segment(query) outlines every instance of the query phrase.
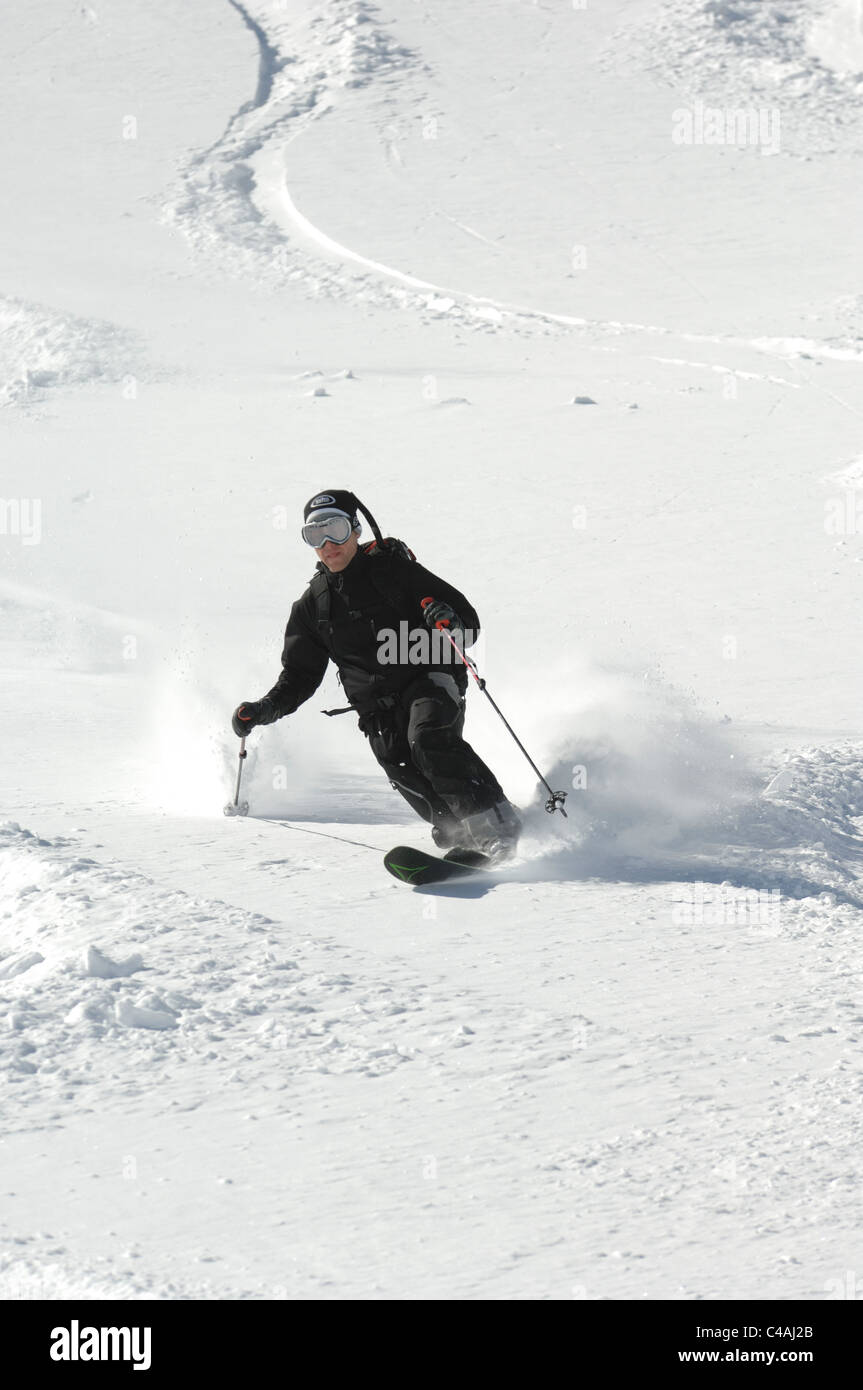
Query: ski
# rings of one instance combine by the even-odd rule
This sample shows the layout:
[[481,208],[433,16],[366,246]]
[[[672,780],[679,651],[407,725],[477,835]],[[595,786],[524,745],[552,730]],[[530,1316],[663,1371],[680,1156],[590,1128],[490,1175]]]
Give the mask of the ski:
[[491,861],[484,856],[477,856],[477,863],[461,863],[456,860],[442,858],[409,846],[396,846],[384,856],[384,866],[397,879],[412,886],[420,886],[442,882],[452,879],[461,878],[485,871],[491,866]]

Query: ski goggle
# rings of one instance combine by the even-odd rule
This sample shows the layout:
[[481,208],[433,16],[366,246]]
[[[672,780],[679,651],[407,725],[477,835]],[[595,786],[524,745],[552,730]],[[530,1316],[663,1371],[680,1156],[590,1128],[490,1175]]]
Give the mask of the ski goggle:
[[351,519],[343,513],[337,512],[306,523],[302,528],[302,536],[306,543],[313,548],[320,548],[327,540],[337,545],[343,545],[349,538],[352,531]]

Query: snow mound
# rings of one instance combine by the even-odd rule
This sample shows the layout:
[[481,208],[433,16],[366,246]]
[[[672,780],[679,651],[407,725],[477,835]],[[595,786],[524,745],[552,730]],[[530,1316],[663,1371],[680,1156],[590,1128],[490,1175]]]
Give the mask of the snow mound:
[[[365,976],[360,983],[342,969],[332,970],[332,943],[297,938],[297,911],[293,911],[292,928],[217,900],[205,900],[162,886],[126,865],[99,863],[81,856],[71,839],[43,838],[11,821],[0,826],[0,1013],[0,1068],[11,1082],[36,1089],[32,1098],[70,1098],[70,1088],[87,1087],[107,1106],[110,1097],[139,1095],[158,1076],[206,1090],[226,1085],[237,1069],[266,1087],[298,1073],[381,1075],[413,1059],[417,1040],[405,1036],[421,1003],[422,986]],[[441,1021],[435,1016],[422,1027],[430,1048]],[[24,1110],[31,1098],[29,1092],[18,1097]],[[445,1047],[463,1045],[451,1038]]]
[[830,68],[843,75],[863,77],[863,24],[859,0],[831,0],[811,25],[808,36],[808,45],[812,53]]
[[782,110],[781,152],[807,157],[835,149],[840,130],[844,146],[852,139],[863,145],[863,111],[857,98],[863,86],[863,78],[848,45],[842,48],[843,58],[835,59],[840,46],[842,0],[835,0],[826,12],[821,0],[689,0],[666,0],[657,13],[652,11],[648,22],[616,32],[605,56],[604,66],[618,69],[621,63],[649,72],[665,84],[721,108],[772,106]]
[[81,318],[15,298],[0,296],[0,403],[22,405],[41,400],[50,388],[134,380],[141,368],[141,350],[134,335],[109,322]]
[[165,1300],[214,1298],[218,1295],[210,1282],[185,1280],[157,1281],[149,1273],[109,1267],[117,1260],[122,1261],[120,1254],[99,1257],[97,1263],[72,1259],[70,1253],[50,1232],[41,1232],[18,1238],[14,1253],[0,1256],[0,1298],[4,1301],[58,1301]]
[[143,958],[137,954],[133,955],[122,961],[114,961],[104,954],[95,946],[91,944],[86,947],[82,962],[84,973],[92,977],[109,979],[125,977],[143,969]]

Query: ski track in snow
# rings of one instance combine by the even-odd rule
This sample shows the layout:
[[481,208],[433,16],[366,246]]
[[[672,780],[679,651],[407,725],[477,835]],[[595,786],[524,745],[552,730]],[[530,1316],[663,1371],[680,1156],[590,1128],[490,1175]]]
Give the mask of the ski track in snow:
[[[265,286],[296,284],[314,298],[324,295],[417,312],[423,320],[443,318],[484,333],[505,330],[518,335],[574,333],[590,339],[636,335],[710,345],[726,351],[750,350],[796,364],[815,358],[863,362],[859,296],[845,336],[830,340],[778,334],[747,338],[671,330],[655,324],[586,318],[481,295],[408,274],[336,241],[304,215],[290,192],[289,145],[337,106],[343,92],[377,83],[387,84],[421,67],[421,56],[395,45],[379,22],[376,7],[361,0],[338,0],[314,13],[303,31],[286,12],[227,0],[258,44],[259,58],[255,93],[232,114],[220,139],[191,158],[177,188],[163,206],[162,220],[182,231],[204,264],[216,265]],[[697,94],[704,96],[709,77],[727,83],[729,71],[743,72],[747,85],[735,95],[742,103],[767,98],[772,88],[808,118],[818,112],[819,128],[848,124],[857,77],[822,67],[806,47],[806,36],[815,21],[812,12],[782,17],[763,24],[753,0],[745,0],[745,16],[704,0],[669,0],[657,32],[650,31],[648,49],[659,77],[670,82],[704,81]],[[40,403],[49,389],[163,375],[148,364],[135,337],[117,326],[6,298],[0,302],[4,349],[0,357],[0,403],[25,407]],[[658,362],[690,366],[798,389],[814,382],[742,370],[726,363],[689,362],[680,357],[656,356]],[[627,30],[611,46],[614,64],[625,63],[637,36]],[[789,52],[778,66],[771,46],[778,31]],[[756,56],[740,64],[740,33]],[[643,62],[642,33],[631,62]],[[735,93],[724,90],[725,105]]]
[[[414,310],[424,319],[443,317],[487,333],[503,328],[516,334],[578,332],[588,337],[640,334],[711,344],[727,349],[749,349],[788,361],[815,356],[863,362],[863,343],[858,335],[829,341],[777,335],[749,339],[670,330],[651,324],[593,320],[478,295],[407,274],[334,240],[305,216],[292,198],[286,166],[290,144],[337,105],[342,91],[376,82],[389,82],[420,65],[420,56],[395,46],[377,22],[377,8],[360,0],[340,0],[314,15],[300,45],[293,22],[266,7],[242,6],[230,0],[259,42],[259,68],[256,95],[232,117],[221,141],[190,162],[178,191],[164,204],[163,219],[183,232],[204,261],[219,264],[232,274],[250,276],[263,285],[297,284],[314,297],[324,295]],[[692,10],[708,11],[709,49],[717,7],[698,0],[678,0],[670,5],[665,43],[672,42],[670,53],[691,49],[686,39]],[[790,386],[784,379],[765,374],[764,380]],[[676,72],[671,58],[666,55],[668,73]],[[720,364],[713,371],[736,371]],[[364,274],[349,271],[357,265]]]

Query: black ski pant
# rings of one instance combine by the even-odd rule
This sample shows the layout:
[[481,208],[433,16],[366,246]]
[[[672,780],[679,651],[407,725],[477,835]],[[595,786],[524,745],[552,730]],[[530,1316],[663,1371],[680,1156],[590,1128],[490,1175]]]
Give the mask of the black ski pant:
[[360,727],[368,738],[372,752],[393,785],[420,816],[446,832],[466,817],[485,810],[504,799],[504,793],[493,773],[462,737],[465,717],[465,699],[451,674],[432,672],[420,677],[398,694],[387,698],[374,712],[360,717]]

